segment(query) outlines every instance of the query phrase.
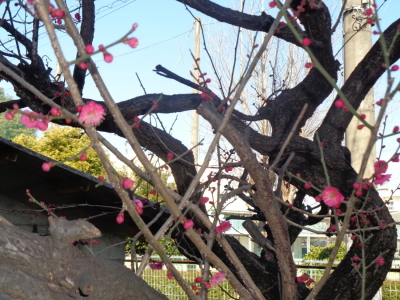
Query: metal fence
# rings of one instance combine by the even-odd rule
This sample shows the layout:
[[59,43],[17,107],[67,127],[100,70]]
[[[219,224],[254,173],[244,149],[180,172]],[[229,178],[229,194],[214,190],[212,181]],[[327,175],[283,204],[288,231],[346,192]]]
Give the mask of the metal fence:
[[[167,270],[153,270],[147,266],[142,277],[148,284],[165,295],[172,300],[182,300],[187,299],[187,296],[179,285],[175,279],[167,279]],[[393,272],[389,272],[385,281],[381,289],[374,299],[375,300],[400,300],[400,268],[392,268]],[[195,285],[199,287],[199,285],[195,283],[195,278],[201,276],[200,268],[195,264],[185,261],[173,260],[175,261],[174,265],[180,272],[183,278],[192,285]],[[226,280],[220,286],[210,288],[208,295],[208,299],[213,300],[225,300],[240,299]],[[312,264],[321,264],[321,261],[309,261],[298,266],[298,277],[305,273],[309,274],[311,278],[317,281],[320,279],[324,271],[324,267],[321,265],[317,267]],[[130,267],[130,261],[126,266]],[[391,267],[398,267],[396,264]]]
[[[187,296],[175,279],[168,279],[165,267],[161,270],[154,270],[147,266],[142,276],[143,279],[151,286],[165,295],[172,300],[185,300],[189,298]],[[195,292],[200,291],[200,285],[194,281],[196,277],[202,277],[202,275],[199,266],[195,263],[187,260],[187,258],[183,256],[171,256],[170,258],[177,270],[180,271],[181,275],[190,285],[194,285],[199,289],[194,291]],[[208,300],[227,300],[238,299],[239,295],[235,292],[226,279],[221,285],[212,287],[208,292]],[[125,261],[125,266],[129,268],[131,267],[131,261],[127,258]],[[160,257],[156,256],[152,256],[152,259],[158,261]],[[217,270],[211,269],[212,274],[217,272]]]
[[[183,290],[179,285],[175,279],[168,279],[167,276],[166,270],[153,270],[149,268],[146,268],[142,277],[148,284],[165,295],[172,300],[184,300],[188,299],[188,297]],[[227,281],[225,280],[220,286],[216,287],[212,287],[209,291],[208,295],[208,299],[213,300],[232,300],[232,297],[237,300],[239,297],[233,290]],[[194,282],[195,278],[201,276],[200,271],[195,270],[187,271],[188,270],[180,272],[183,278],[188,282],[193,285],[200,286]]]
[[[393,271],[388,273],[386,279],[383,284],[381,288],[373,299],[374,300],[400,300],[400,269],[394,268],[391,270]],[[309,274],[311,278],[318,282],[321,277],[324,271],[323,267],[317,268],[310,266],[303,265],[298,267],[297,271],[299,276],[304,273]]]

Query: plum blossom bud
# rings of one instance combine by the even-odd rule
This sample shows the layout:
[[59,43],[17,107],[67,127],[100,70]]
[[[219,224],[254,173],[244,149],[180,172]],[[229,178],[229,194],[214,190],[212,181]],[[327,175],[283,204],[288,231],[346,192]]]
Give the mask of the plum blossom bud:
[[6,112],[5,114],[5,118],[8,120],[10,120],[14,119],[14,114],[10,112]]
[[49,172],[50,170],[54,165],[54,163],[52,162],[46,162],[42,164],[42,170],[45,172]]
[[305,38],[302,40],[302,44],[305,46],[309,46],[311,43],[311,39],[307,38]]
[[129,45],[132,48],[136,48],[138,45],[138,39],[134,37],[130,38],[126,38],[124,41],[124,43]]
[[94,48],[93,45],[89,44],[85,46],[85,50],[87,54],[92,54],[94,52]]
[[207,203],[209,200],[209,198],[207,197],[202,197],[199,202],[199,203],[203,205]]
[[122,210],[118,215],[116,219],[116,221],[118,224],[122,224],[124,221],[124,213]]
[[79,62],[77,65],[80,69],[85,70],[89,67],[88,66],[87,63],[83,62]]
[[130,189],[134,184],[134,181],[128,178],[122,178],[120,181],[121,185],[126,189]]
[[183,224],[184,229],[188,230],[189,229],[193,227],[194,226],[194,222],[192,220],[188,219],[185,218]]
[[62,111],[58,108],[54,107],[52,107],[50,111],[50,114],[53,116],[60,116],[62,115]]
[[86,161],[87,157],[87,153],[85,152],[83,152],[80,157],[79,160],[82,161]]
[[110,53],[106,52],[103,54],[105,62],[110,63],[113,61],[113,57]]

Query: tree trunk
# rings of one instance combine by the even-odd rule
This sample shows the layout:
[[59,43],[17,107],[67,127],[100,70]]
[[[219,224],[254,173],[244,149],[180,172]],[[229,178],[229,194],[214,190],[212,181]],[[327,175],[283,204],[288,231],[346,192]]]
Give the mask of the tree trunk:
[[127,299],[166,299],[168,298],[152,288],[144,281],[122,265],[103,259],[86,256],[71,244],[68,238],[57,233],[43,237],[19,229],[0,217],[0,259],[1,263],[0,270],[0,295],[7,299],[42,300],[83,299]]

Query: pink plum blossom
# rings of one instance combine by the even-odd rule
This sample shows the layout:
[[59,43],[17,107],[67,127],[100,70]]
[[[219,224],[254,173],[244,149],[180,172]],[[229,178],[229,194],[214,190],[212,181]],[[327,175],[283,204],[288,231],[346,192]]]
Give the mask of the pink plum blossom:
[[312,183],[310,182],[308,182],[304,184],[304,188],[306,189],[310,189],[312,187]]
[[199,202],[199,203],[203,205],[207,203],[209,200],[209,198],[207,197],[202,197]]
[[[28,128],[36,128],[38,122],[38,118],[33,116],[25,115],[27,114],[22,114],[20,122]],[[26,113],[32,115],[39,115],[38,113],[30,111],[23,111]]]
[[45,172],[49,172],[50,170],[54,165],[54,163],[52,162],[46,162],[42,164],[42,170]]
[[157,263],[153,263],[149,264],[150,268],[154,270],[162,270],[162,269],[164,265],[164,263],[162,262],[155,262]]
[[94,48],[93,45],[89,44],[85,46],[85,50],[87,54],[92,54],[94,52]]
[[377,258],[375,262],[378,266],[383,266],[385,262],[383,257],[381,256]]
[[143,202],[141,200],[137,199],[135,199],[134,202],[134,206],[136,211],[139,215],[143,214]]
[[167,278],[171,280],[171,279],[175,278],[174,277],[171,271],[169,269],[167,272]]
[[65,15],[65,12],[63,10],[59,9],[54,9],[50,11],[50,14],[52,18],[62,19],[61,18]]
[[134,37],[130,38],[127,38],[123,41],[124,43],[129,45],[132,48],[136,48],[138,45],[138,39]]
[[387,162],[383,160],[378,160],[380,161],[375,162],[374,167],[375,172],[374,177],[374,184],[379,185],[381,185],[390,180],[391,176],[391,174],[381,174],[384,173],[387,171],[388,166]]
[[174,158],[174,154],[172,153],[168,153],[167,156],[167,160],[170,161]]
[[309,46],[311,43],[311,39],[307,38],[305,38],[302,40],[302,44],[305,46]]
[[215,228],[215,229],[218,233],[222,233],[225,232],[230,229],[232,225],[231,223],[227,221],[222,221],[220,225]]
[[134,184],[135,182],[132,180],[128,178],[122,178],[120,181],[121,185],[126,189],[130,189]]
[[140,118],[138,116],[134,116],[134,126],[132,126],[136,129],[139,129],[140,127]]
[[188,230],[189,229],[193,227],[194,226],[194,222],[192,220],[188,219],[185,218],[183,224],[184,229]]
[[37,123],[36,128],[42,131],[44,131],[48,129],[48,122],[44,119],[39,119]]
[[122,224],[124,221],[124,213],[122,210],[118,215],[116,219],[116,221],[118,224]]
[[225,274],[220,272],[219,272],[214,275],[213,275],[211,279],[211,283],[213,286],[217,286],[221,284],[225,279]]
[[62,111],[58,108],[54,107],[52,107],[50,111],[50,114],[53,116],[60,116],[62,115]]
[[113,60],[113,55],[107,52],[106,51],[103,55],[104,57],[104,61],[108,63],[111,63]]
[[84,124],[88,124],[99,125],[103,118],[105,113],[105,108],[104,110],[103,106],[93,101],[88,101],[82,108],[79,114],[79,118]]
[[343,200],[344,200],[344,196],[341,194],[337,188],[328,186],[329,187],[325,187],[325,188],[321,195],[322,195],[322,198],[326,205],[331,206],[329,207],[334,207],[338,208]]
[[376,173],[385,173],[387,170],[388,166],[387,162],[383,160],[380,160],[374,163],[374,169]]
[[8,120],[10,120],[14,119],[14,114],[11,112],[6,112],[5,114],[5,118]]
[[85,70],[89,67],[88,66],[87,63],[80,61],[82,62],[78,62],[77,65],[80,69]]
[[381,185],[390,180],[391,176],[391,174],[376,174],[376,178],[374,179],[374,183],[378,185]]
[[79,160],[82,161],[86,161],[87,159],[87,154],[88,153],[84,152],[80,155]]

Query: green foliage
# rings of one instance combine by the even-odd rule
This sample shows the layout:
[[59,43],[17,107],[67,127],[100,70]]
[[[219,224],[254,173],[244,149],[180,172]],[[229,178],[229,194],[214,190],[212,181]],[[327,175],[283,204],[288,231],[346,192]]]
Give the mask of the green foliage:
[[[157,202],[161,202],[161,205],[165,205],[164,204],[160,195],[156,192],[154,188],[153,186],[144,181],[141,181],[139,185],[135,191],[135,194],[139,195],[142,197],[149,199],[150,201]],[[176,190],[176,185],[173,183],[167,183],[168,179],[171,175],[171,173],[165,169],[161,168],[158,172],[160,176],[162,181],[166,186],[172,190]],[[150,192],[155,191],[156,193],[155,194]]]
[[[311,246],[310,248],[310,252],[308,252],[304,258],[304,260],[328,260],[329,257],[333,249],[335,244],[333,243],[324,247],[316,246]],[[344,243],[342,243],[339,249],[338,253],[336,257],[336,260],[342,260],[344,257],[346,253],[346,248]]]
[[[173,240],[169,237],[165,237],[160,239],[159,244],[163,244],[166,254],[170,256],[175,255],[181,255]],[[148,247],[147,243],[140,240],[137,240],[135,244],[136,253],[139,255],[144,255]],[[126,253],[131,253],[132,241],[132,239],[128,239],[128,241],[125,249]]]
[[[17,115],[14,119],[9,121],[5,117],[5,112],[0,114],[0,136],[1,136],[7,139],[11,139],[21,134],[30,135],[34,134],[36,130],[37,129],[30,129],[21,124],[19,115]],[[12,99],[4,94],[4,89],[0,87],[0,102],[4,102],[12,100]]]
[[[86,151],[87,155],[86,161],[80,161],[79,156],[69,161],[71,157],[75,156],[91,144],[88,137],[82,129],[52,125],[48,130],[44,132],[42,136],[22,134],[15,137],[12,141],[34,151],[61,162],[62,160],[67,165],[96,177],[100,175],[106,175],[102,166],[100,160],[94,150],[90,148]],[[149,193],[155,188],[144,181],[137,181],[138,186],[134,192],[141,197],[146,198],[154,202],[158,202],[163,203],[161,198],[158,193],[154,194]],[[172,174],[168,171],[162,168],[159,171],[162,182],[172,189],[176,188],[175,184],[171,183],[167,183],[168,179]],[[115,168],[121,177],[130,177],[131,172],[125,168]]]
[[[90,141],[87,135],[83,131],[82,129],[69,127],[64,127],[52,125],[49,130],[45,131],[41,137],[23,134],[12,139],[12,141],[25,147],[58,161],[63,161],[76,155],[90,145]],[[93,149],[90,148],[86,151],[87,157],[86,161],[80,161],[79,156],[71,160],[65,162],[65,164],[96,177],[104,173],[101,162]]]
[[400,281],[385,280],[382,287],[382,300],[400,299]]

